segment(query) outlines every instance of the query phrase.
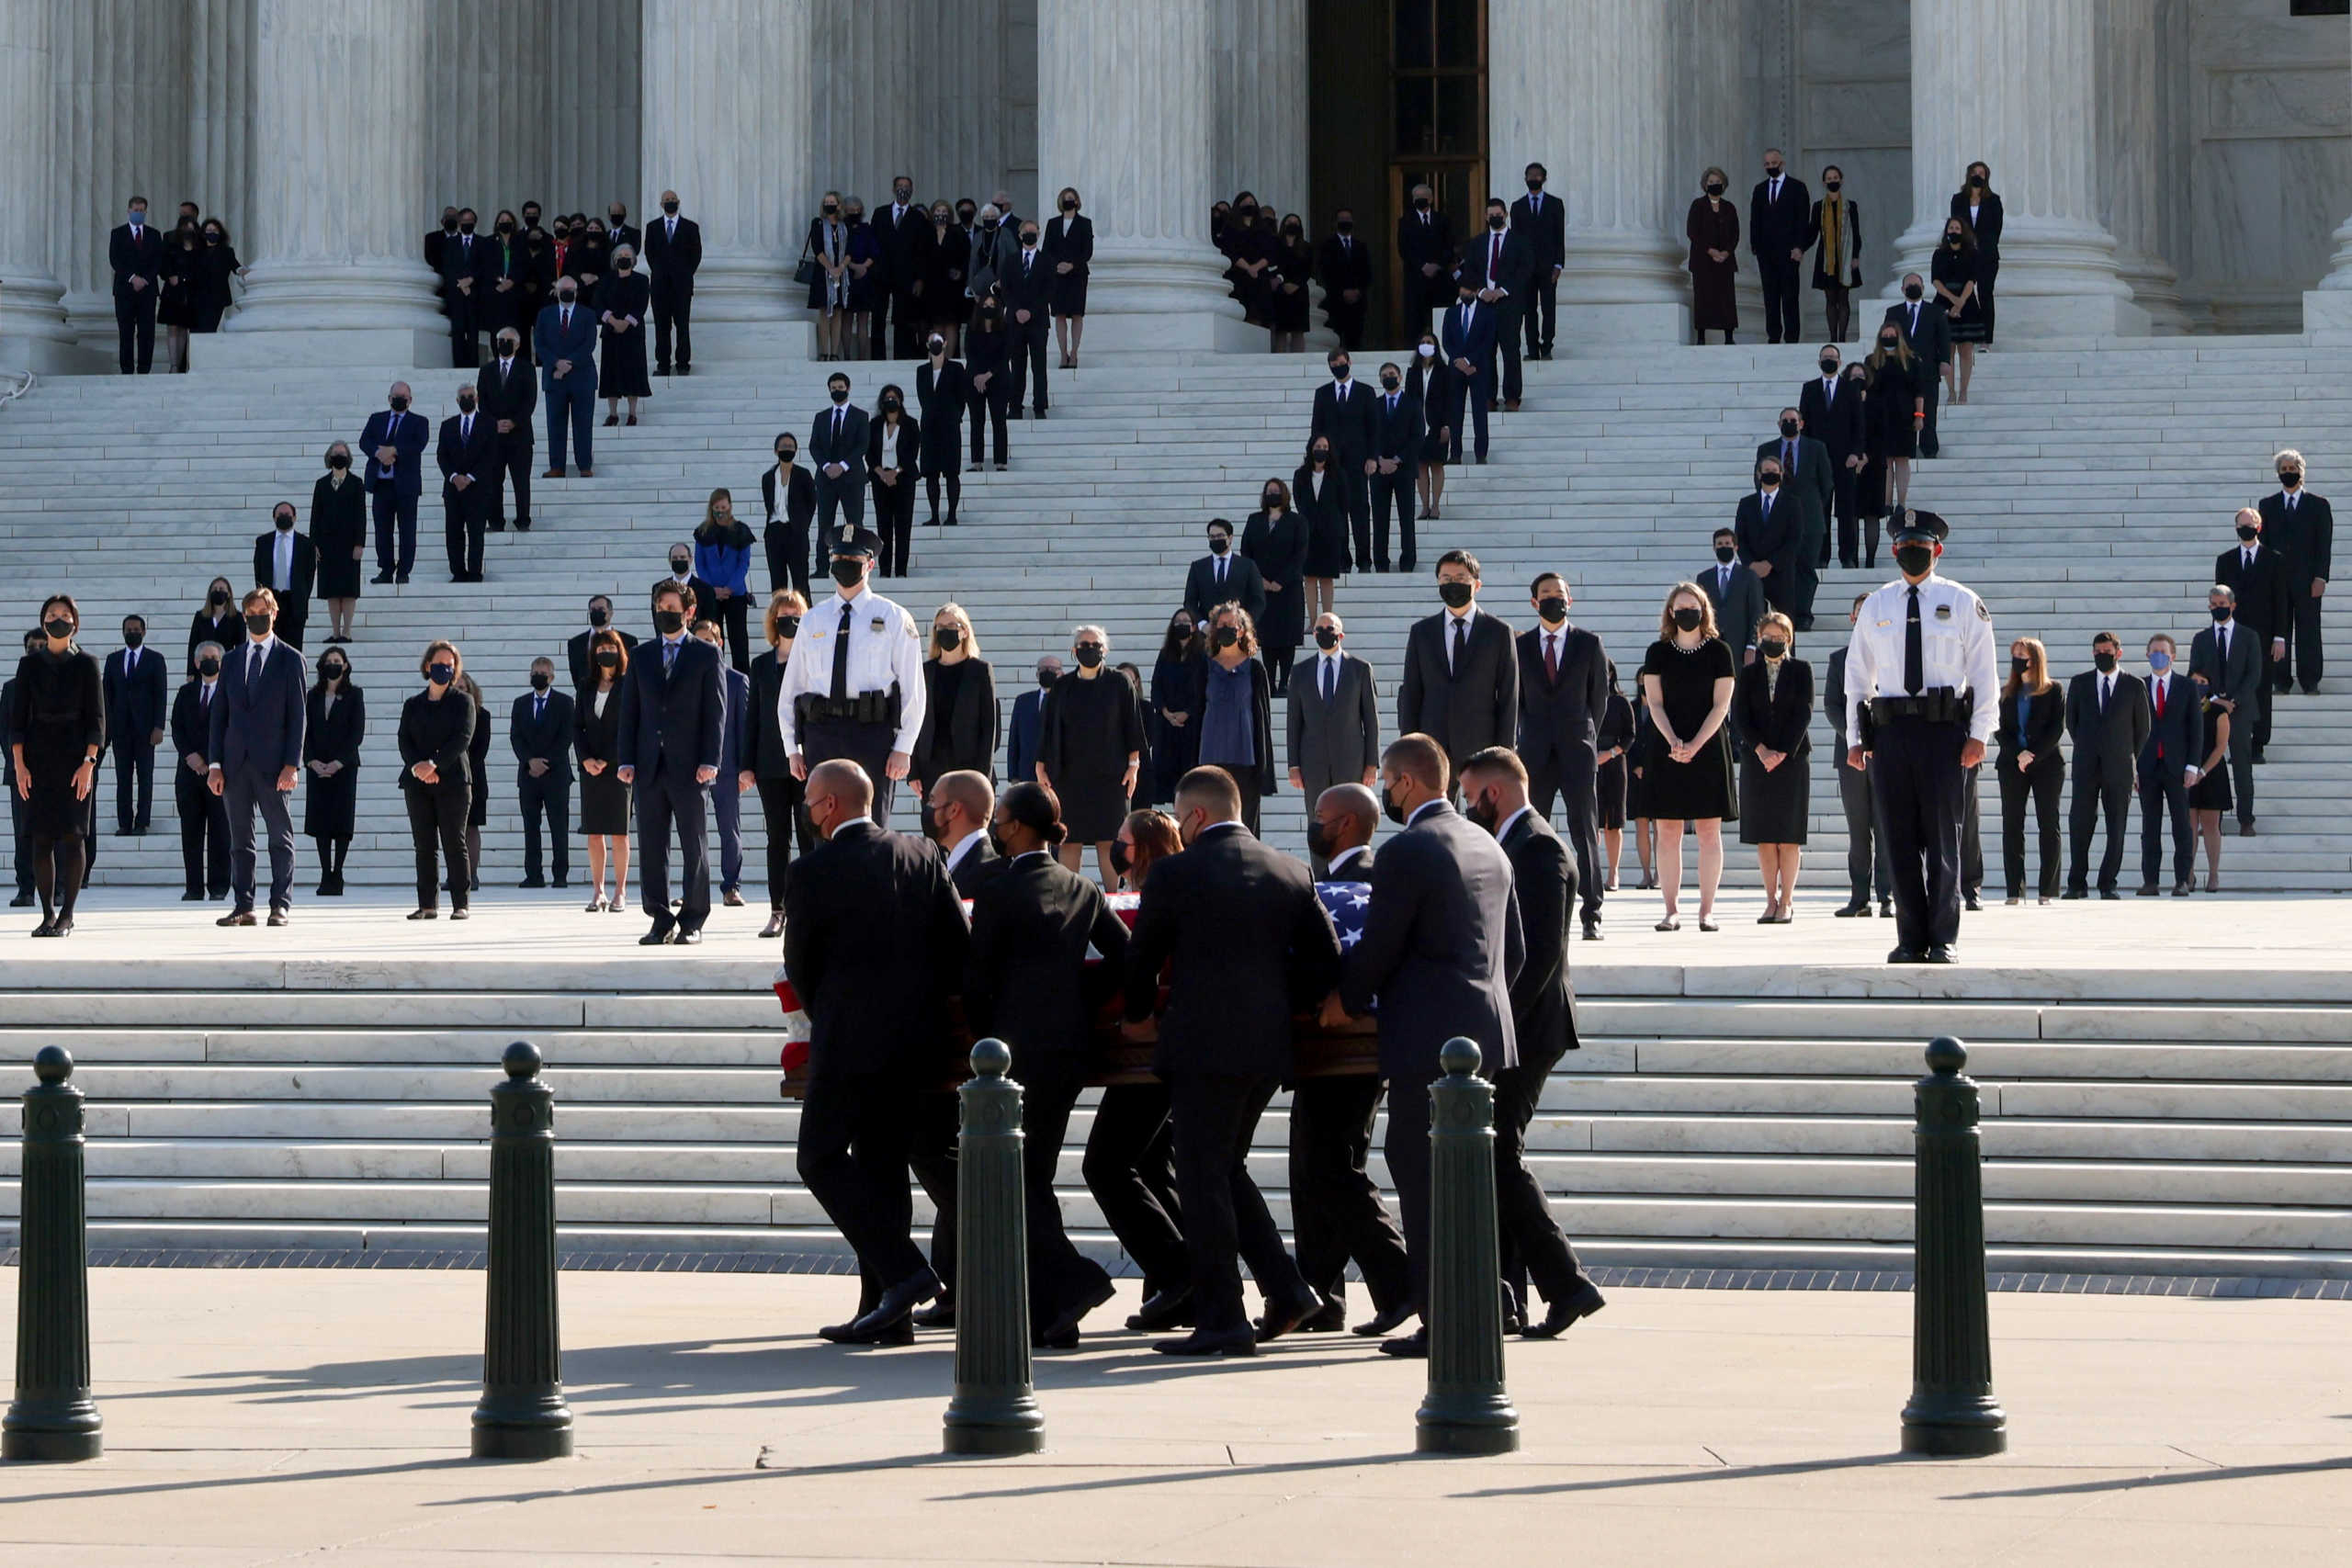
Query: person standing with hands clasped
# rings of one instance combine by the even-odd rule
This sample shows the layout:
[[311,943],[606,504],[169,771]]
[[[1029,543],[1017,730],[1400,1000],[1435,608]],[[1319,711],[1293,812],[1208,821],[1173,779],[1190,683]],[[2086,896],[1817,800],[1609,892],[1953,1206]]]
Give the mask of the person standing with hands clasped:
[[872,784],[871,815],[876,824],[887,828],[894,784],[908,777],[928,707],[921,637],[913,617],[902,607],[873,592],[867,581],[880,547],[875,533],[846,523],[830,533],[836,596],[806,614],[787,663],[777,702],[777,721],[793,774],[805,782],[811,768],[837,758],[858,762]]
[[1934,572],[1949,526],[1932,512],[1905,511],[1892,528],[1894,557],[1903,578],[1872,592],[1860,608],[1849,643],[1847,673],[1849,767],[1868,770],[1888,850],[1898,934],[1889,963],[1954,963],[1961,910],[1960,870],[1961,822],[1967,770],[1978,765],[1996,722],[1995,643],[1989,609],[1973,592]]
[[[673,581],[663,581],[653,595],[657,639],[639,648],[622,680],[616,773],[634,792],[639,837],[641,897],[653,921],[639,945],[697,944],[711,907],[707,822],[712,807],[710,788],[719,771],[725,717],[721,660],[716,649],[686,634],[685,592]],[[673,915],[670,903],[669,847],[674,819],[684,861],[684,907]]]
[[271,871],[269,926],[281,928],[289,922],[294,871],[294,835],[288,798],[299,783],[305,726],[305,692],[301,656],[274,635],[277,602],[268,589],[254,588],[242,601],[246,639],[227,658],[210,711],[207,786],[228,804],[234,902],[231,912],[215,922],[222,927],[253,926],[257,861],[253,818],[258,810],[266,827]]
[[407,918],[413,921],[436,919],[439,874],[435,853],[448,863],[453,920],[469,919],[466,830],[472,785],[469,748],[477,717],[472,699],[457,687],[457,650],[451,643],[436,640],[427,645],[419,663],[427,685],[405,701],[398,728],[398,745],[402,766],[401,783],[415,849],[418,906]]
[[45,641],[22,656],[11,689],[7,722],[14,787],[26,805],[26,836],[44,916],[35,937],[63,937],[73,931],[74,904],[85,875],[84,839],[89,823],[97,762],[106,747],[106,708],[98,663],[74,645],[80,625],[79,608],[69,595],[55,594],[43,603],[40,622]]

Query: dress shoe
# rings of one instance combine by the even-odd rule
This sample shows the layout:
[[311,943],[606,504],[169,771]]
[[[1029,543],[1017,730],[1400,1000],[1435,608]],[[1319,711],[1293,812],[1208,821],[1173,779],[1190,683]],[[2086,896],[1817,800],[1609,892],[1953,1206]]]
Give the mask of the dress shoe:
[[533,525],[529,519],[517,519],[513,525],[517,532],[527,532],[531,530]]
[[1130,1332],[1155,1333],[1180,1326],[1189,1326],[1193,1320],[1193,1300],[1190,1287],[1155,1293],[1143,1302],[1139,1311],[1127,1319],[1126,1327]]
[[284,908],[273,908],[266,917],[266,925],[274,928],[281,928],[290,924],[290,912]]
[[1352,1333],[1357,1336],[1371,1338],[1381,1338],[1390,1335],[1415,1314],[1416,1307],[1408,1299],[1380,1310],[1370,1319],[1354,1326]]
[[[200,890],[193,890],[183,893],[182,901],[192,902],[204,901],[205,896]],[[30,897],[12,901],[12,905],[24,904],[28,905],[32,901]]]
[[2062,901],[2076,901],[2087,898],[2088,894],[2086,889],[2068,888],[2060,894]]
[[687,929],[680,927],[673,939],[673,945],[699,945],[703,940],[702,931],[698,929]]
[[2140,886],[2136,891],[2136,897],[2154,897],[2160,896],[2160,888],[2154,882],[2149,882]]
[[565,477],[565,470],[560,468],[551,468],[542,473],[542,479],[560,479]]
[[1049,1350],[1070,1350],[1078,1348],[1080,1342],[1080,1330],[1074,1325],[1065,1326],[1058,1325],[1033,1330],[1032,1349]]
[[1599,942],[1604,940],[1600,921],[1596,919],[1584,920],[1582,928],[1582,940],[1589,942]]
[[2193,891],[2193,884],[2188,880],[2183,880],[2176,884],[2173,889],[2173,896],[2177,897],[2186,897],[2190,896]]
[[250,927],[258,924],[255,915],[251,909],[232,911],[218,919],[215,924],[221,927]]
[[1866,918],[1871,913],[1867,900],[1851,901],[1833,911],[1833,917],[1841,919]]
[[2098,897],[2102,900],[2116,900],[2120,898],[2120,891],[2115,888],[2103,886],[2098,889]]
[[1228,1356],[1238,1357],[1255,1356],[1258,1344],[1250,1329],[1219,1333],[1197,1330],[1182,1338],[1156,1341],[1152,1348],[1159,1354],[1184,1357]]
[[1279,1304],[1269,1302],[1264,1314],[1254,1332],[1257,1341],[1262,1343],[1277,1338],[1297,1327],[1308,1318],[1323,1308],[1324,1302],[1320,1293],[1309,1287],[1303,1295],[1286,1300]]
[[723,891],[722,901],[725,908],[742,908],[745,902],[738,889],[727,889]]
[[411,580],[410,573],[403,571],[397,574],[394,580],[395,585],[407,585]]
[[2238,836],[2242,838],[2251,838],[2256,836],[2256,830],[2254,823],[2249,821],[2240,823]]
[[1041,1332],[1041,1341],[1055,1348],[1073,1348],[1078,1342],[1080,1324],[1087,1314],[1113,1299],[1116,1293],[1114,1288],[1105,1277],[1079,1299],[1064,1308]]
[[450,917],[451,920],[466,920],[469,919],[469,909],[464,906],[459,906],[453,908]]
[[547,885],[542,877],[535,875],[524,877],[516,886],[523,889],[543,889]]
[[653,376],[667,377],[672,374],[672,367],[664,363],[654,367],[651,372]]
[[1924,962],[1924,955],[1917,950],[1898,945],[1888,953],[1887,962],[1891,964],[1918,964]]
[[1410,1335],[1384,1340],[1379,1346],[1380,1353],[1402,1359],[1427,1359],[1429,1353],[1427,1331],[1424,1327]]
[[421,906],[404,918],[411,921],[431,920],[438,918],[437,908]]
[[2251,761],[2256,764],[2264,764],[2267,761],[2264,750],[2256,747],[2251,753]]
[[1296,1331],[1304,1333],[1337,1333],[1346,1330],[1346,1309],[1344,1301],[1335,1298],[1327,1298],[1324,1306],[1297,1325]]
[[1925,961],[1931,964],[1950,964],[1957,962],[1957,944],[1940,942],[1930,946]]
[[1515,413],[1520,411],[1521,405],[1520,400],[1507,400],[1503,405],[1504,412]]
[[1531,1323],[1521,1331],[1524,1337],[1547,1339],[1556,1337],[1575,1323],[1601,1310],[1606,1303],[1605,1298],[1596,1286],[1588,1280],[1580,1290],[1563,1301],[1548,1303],[1545,1315],[1540,1322]]
[[781,909],[773,912],[759,934],[761,940],[773,940],[780,936],[784,928],[784,917]]
[[1963,909],[1968,912],[1981,912],[1982,905],[1979,897],[1975,893],[1965,894],[1963,900]]
[[956,1310],[953,1296],[943,1293],[933,1303],[910,1314],[910,1322],[918,1328],[952,1330],[956,1326]]
[[53,938],[61,934],[52,919],[45,919],[29,933],[32,938],[40,939]]
[[593,467],[583,466],[579,469],[579,477],[585,478],[594,477],[595,471]]
[[668,944],[673,939],[675,928],[673,921],[657,921],[646,934],[639,940],[640,945],[652,946]]
[[1894,914],[1891,898],[1882,898],[1879,903],[1878,914],[1880,918],[1888,919],[1893,919]]
[[874,1342],[886,1331],[910,1322],[913,1309],[938,1296],[943,1286],[936,1274],[927,1266],[884,1290],[873,1309],[859,1317],[850,1325],[853,1342]]
[[877,1348],[896,1348],[911,1346],[915,1341],[914,1325],[909,1320],[895,1325],[872,1337],[863,1337],[855,1336],[854,1324],[842,1324],[820,1327],[820,1337],[835,1343],[849,1345],[864,1345]]
[[388,570],[379,572],[370,579],[371,585],[388,585],[394,582],[394,574]]

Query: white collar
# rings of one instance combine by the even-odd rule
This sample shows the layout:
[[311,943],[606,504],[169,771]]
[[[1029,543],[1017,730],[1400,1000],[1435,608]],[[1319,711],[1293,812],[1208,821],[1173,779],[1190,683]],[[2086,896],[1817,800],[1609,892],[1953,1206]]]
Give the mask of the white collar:
[[949,851],[946,859],[946,866],[951,874],[973,850],[976,843],[985,841],[985,832],[976,829],[961,840]]
[[260,649],[266,658],[278,644],[273,629],[273,633],[257,639],[247,637],[247,649]]
[[1495,836],[1498,841],[1507,837],[1521,818],[1526,816],[1532,810],[1532,807],[1522,807],[1501,822],[1498,827]]
[[1334,857],[1328,863],[1328,869],[1335,874],[1351,862],[1368,857],[1371,852],[1370,844],[1354,846]]
[[1046,857],[1049,854],[1044,848],[1023,852],[1011,858],[1010,864],[1016,865],[1029,859]]
[[1412,826],[1427,812],[1446,804],[1442,796],[1432,796],[1412,811],[1408,817],[1407,827]]
[[838,836],[848,829],[860,825],[873,825],[873,819],[870,815],[863,815],[837,824],[831,833],[827,835],[828,840]]
[[869,595],[870,590],[870,581],[861,581],[855,592],[846,595],[840,594],[837,588],[834,603],[845,606],[852,606]]
[[1213,832],[1227,829],[1241,829],[1245,826],[1237,818],[1205,825],[1196,836],[1194,842],[1197,843]]

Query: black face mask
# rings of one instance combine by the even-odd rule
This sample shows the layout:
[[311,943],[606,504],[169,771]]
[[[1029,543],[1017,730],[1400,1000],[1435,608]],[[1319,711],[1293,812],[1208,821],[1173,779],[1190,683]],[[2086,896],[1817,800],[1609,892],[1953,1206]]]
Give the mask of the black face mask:
[[1211,640],[1214,646],[1220,649],[1229,649],[1237,646],[1239,638],[1238,629],[1232,626],[1220,626],[1212,632]]
[[1827,180],[1824,182],[1824,189],[1834,194],[1842,188],[1842,182],[1838,180]]
[[1672,618],[1676,627],[1686,632],[1698,630],[1703,623],[1704,616],[1702,611],[1695,607],[1686,605],[1674,610]]
[[1833,377],[1838,373],[1840,362],[1837,358],[1824,357],[1818,362],[1821,372],[1826,377]]
[[1335,382],[1347,380],[1351,373],[1351,367],[1348,362],[1342,361],[1330,364],[1328,368]]
[[1894,553],[1898,569],[1907,576],[1923,577],[1932,569],[1935,558],[1932,547],[1922,544],[1909,544],[1896,547]]
[[1341,635],[1331,627],[1317,627],[1314,633],[1314,638],[1318,648],[1327,651],[1336,649],[1341,642]]
[[535,692],[545,693],[550,688],[552,682],[551,673],[545,671],[533,671],[530,677],[530,684]]
[[1556,624],[1565,621],[1569,608],[1568,601],[1563,596],[1555,594],[1546,596],[1540,600],[1537,606],[1540,617],[1546,623]]
[[934,635],[937,645],[942,651],[954,651],[960,648],[963,640],[963,634],[960,628],[954,626],[938,628]]
[[2212,619],[2216,624],[2226,623],[2233,617],[2233,606],[2226,604],[2211,606],[2210,612]]
[[674,575],[684,576],[688,573],[691,564],[690,558],[684,557],[672,557],[669,563]]
[[198,660],[197,664],[197,670],[201,676],[209,677],[217,676],[221,667],[221,661],[217,658],[209,656]]
[[865,570],[865,563],[862,558],[849,557],[836,557],[831,565],[831,575],[838,586],[853,589],[863,581]]
[[1397,801],[1389,787],[1384,783],[1381,793],[1384,815],[1393,823],[1403,826],[1408,822],[1408,812]]
[[1502,214],[1489,214],[1487,219],[1487,225],[1492,231],[1499,231],[1504,228],[1506,220]]
[[1354,227],[1353,220],[1340,220],[1335,226],[1337,232],[1344,235],[1352,233]]
[[214,591],[209,595],[207,603],[216,610],[227,604],[230,595],[226,591]]
[[1778,471],[1768,471],[1758,475],[1758,488],[1768,493],[1777,489],[1781,477]]
[[1330,455],[1328,448],[1318,448],[1310,453],[1310,462],[1317,467],[1321,467],[1328,464]]
[[2010,660],[2010,669],[2013,675],[2021,677],[2027,674],[2031,661],[2027,658],[2013,655]]
[[679,211],[680,204],[674,200],[662,202],[662,210],[665,214],[673,216]]
[[618,652],[608,649],[596,652],[594,661],[598,668],[608,670],[618,668],[620,657]]
[[1498,808],[1482,800],[1466,804],[1464,812],[1464,817],[1482,830],[1490,834],[1494,833],[1500,821],[1500,814]]
[[778,615],[776,626],[778,638],[783,641],[790,641],[796,638],[801,624],[801,617],[794,615]]
[[1956,234],[1946,235],[1945,243],[1947,248],[1955,251],[1962,249],[1963,243],[1962,236]]
[[1460,609],[1471,604],[1475,596],[1474,587],[1467,582],[1455,581],[1439,584],[1438,592],[1442,603],[1450,608]]
[[1080,644],[1074,649],[1074,656],[1080,666],[1089,670],[1098,668],[1102,664],[1105,655],[1104,649],[1097,644]]
[[1381,384],[1385,389],[1393,392],[1400,387],[1400,378],[1394,374],[1384,374],[1381,378]]
[[684,612],[673,610],[655,612],[653,618],[657,630],[665,637],[674,635],[683,630],[684,623]]
[[269,636],[275,618],[267,614],[256,614],[244,615],[243,621],[250,637],[258,639]]
[[1213,556],[1222,557],[1228,553],[1230,547],[1229,539],[1223,536],[1211,536],[1208,541],[1208,547]]
[[1725,187],[1723,184],[1711,182],[1704,186],[1705,194],[1712,197],[1720,197],[1724,193]]
[[1127,846],[1123,842],[1115,839],[1111,841],[1110,864],[1114,875],[1124,877],[1132,870],[1132,863]]
[[1787,650],[1787,645],[1783,640],[1776,638],[1759,640],[1757,645],[1757,651],[1759,657],[1769,660],[1783,657]]
[[410,399],[404,395],[396,395],[390,398],[389,405],[393,412],[405,412],[410,405]]
[[837,405],[846,404],[849,395],[849,390],[845,388],[834,388],[830,389],[831,400]]
[[1899,343],[1899,338],[1893,336],[1883,336],[1879,341],[1879,348],[1884,352],[1893,353],[1897,349]]
[[62,617],[53,617],[44,623],[44,629],[52,639],[64,639],[71,637],[75,628],[73,620]]
[[1526,188],[1531,192],[1542,191],[1545,182],[1543,177],[1530,177],[1525,180]]
[[781,446],[776,449],[775,456],[779,464],[789,467],[797,461],[797,448],[792,446]]
[[1050,690],[1059,679],[1059,672],[1048,670],[1039,670],[1036,673],[1036,682],[1040,690]]
[[477,401],[474,398],[467,397],[459,400],[458,405],[461,413],[470,414],[476,411]]
[[1903,290],[1904,296],[1907,300],[1917,301],[1922,298],[1923,290],[1922,286],[1914,284],[1905,286]]
[[1735,546],[1716,546],[1713,551],[1718,563],[1730,564],[1736,558],[1736,550]]
[[123,640],[126,647],[135,649],[143,645],[144,634],[143,629],[130,629],[123,632]]
[[501,235],[511,235],[514,230],[514,224],[510,221],[502,221],[496,225],[496,232]]
[[1415,198],[1413,205],[1417,211],[1427,212],[1432,209],[1432,201],[1430,197],[1423,197]]
[[350,459],[347,454],[338,453],[326,457],[326,467],[331,470],[341,471],[348,468]]
[[445,232],[454,232],[458,225],[458,220],[453,215],[444,217],[442,220],[442,228]]
[[603,607],[599,606],[591,608],[588,612],[588,622],[592,628],[602,628],[609,623],[609,611]]
[[1279,492],[1268,491],[1261,498],[1261,508],[1271,512],[1283,506],[1283,498]]
[[2239,525],[2235,530],[2237,536],[2243,541],[2250,543],[2258,538],[2259,531],[2256,526],[2246,525]]
[[608,215],[611,225],[617,230],[625,225],[626,214],[625,209],[611,211]]
[[1780,433],[1785,437],[1795,437],[1799,432],[1800,423],[1796,418],[1781,419],[1779,423]]
[[[460,224],[460,231],[467,235],[474,234],[476,228],[476,223],[472,220],[466,220]],[[220,238],[218,234],[208,234],[208,240],[213,243],[218,243]]]
[[2094,663],[2099,672],[2106,673],[2113,671],[2118,665],[2118,657],[2114,652],[2102,649],[2094,653]]
[[2291,490],[2301,484],[2302,475],[2300,470],[2288,469],[2279,471],[2278,477],[2282,489]]

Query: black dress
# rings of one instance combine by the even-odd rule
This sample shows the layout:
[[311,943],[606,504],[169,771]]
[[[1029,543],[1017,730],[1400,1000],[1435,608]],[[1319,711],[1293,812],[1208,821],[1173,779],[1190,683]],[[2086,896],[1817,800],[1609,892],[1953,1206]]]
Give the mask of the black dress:
[[[1970,283],[1980,283],[1977,257],[1971,251],[1954,252],[1947,245],[1939,245],[1929,269],[1934,283],[1958,296]],[[1957,317],[1951,318],[1951,338],[1955,344],[1986,343],[1987,330],[1981,294],[1971,295]],[[1939,294],[1934,302],[1939,308],[1949,308]]]
[[1129,755],[1141,753],[1145,739],[1139,702],[1127,681],[1105,665],[1091,680],[1077,669],[1066,672],[1046,695],[1043,706],[1038,758],[1061,804],[1069,839],[1083,843],[1113,840],[1129,807],[1130,797],[1123,781]]
[[1090,219],[1080,215],[1067,218],[1057,216],[1046,225],[1041,248],[1048,263],[1057,266],[1063,262],[1073,264],[1069,274],[1053,273],[1049,307],[1056,317],[1082,318],[1086,312],[1087,288],[1094,243],[1093,229]]
[[[348,684],[337,695],[330,712],[322,686],[314,685],[306,697],[306,723],[303,744],[305,805],[302,832],[310,838],[345,840],[355,838],[357,782],[366,724],[363,690]],[[307,768],[313,761],[342,762],[342,770],[322,778]]]
[[1270,309],[1272,330],[1278,333],[1303,333],[1307,331],[1312,297],[1309,286],[1313,272],[1313,250],[1302,241],[1285,240],[1276,247],[1274,265],[1267,276],[1271,280]]
[[[1736,818],[1727,725],[1721,725],[1689,762],[1676,762],[1668,753],[1666,735],[1653,734],[1650,755],[1645,759],[1645,793],[1650,816],[1662,819],[1695,820]],[[1713,706],[1714,682],[1735,677],[1735,661],[1727,645],[1719,637],[1706,639],[1687,653],[1664,638],[1650,644],[1642,669],[1643,677],[1658,677],[1662,709],[1674,734],[1686,739],[1698,733]]]
[[[1768,674],[1768,661],[1761,659],[1739,671],[1733,705],[1744,745],[1739,784],[1740,841],[1747,844],[1805,844],[1809,818],[1809,728],[1813,706],[1813,683],[1809,664],[1793,658],[1783,659],[1776,682]],[[1776,769],[1767,770],[1753,753],[1758,743],[1789,754]]]
[[[1689,243],[1687,265],[1692,277],[1692,326],[1696,333],[1713,330],[1736,331],[1738,323],[1736,281],[1740,225],[1736,204],[1727,197],[1713,206],[1704,195],[1693,199],[1686,219],[1686,234]],[[1716,263],[1707,253],[1712,250],[1725,252],[1725,260]]]
[[597,308],[599,321],[606,311],[617,318],[634,318],[636,322],[626,333],[616,333],[608,323],[600,325],[602,355],[598,374],[598,395],[606,398],[650,396],[651,391],[647,366],[646,331],[650,321],[650,281],[634,272],[626,276],[615,274],[605,280]]
[[922,307],[932,327],[961,325],[969,314],[970,301],[965,291],[966,273],[970,246],[969,233],[952,222],[943,231],[934,227],[934,243],[926,254]]
[[1599,812],[1598,826],[1605,829],[1622,829],[1626,823],[1630,771],[1627,752],[1634,739],[1634,723],[1631,705],[1623,694],[1612,690],[1607,700],[1605,715],[1597,728],[1596,750],[1618,749],[1620,755],[1600,764],[1596,773],[1596,788]]
[[1329,580],[1345,575],[1350,569],[1348,522],[1344,494],[1337,475],[1327,468],[1319,492],[1314,483],[1314,469],[1304,464],[1294,474],[1291,489],[1294,509],[1306,524],[1306,547],[1303,576]]
[[175,241],[166,243],[162,287],[158,299],[157,323],[162,326],[189,328],[196,322],[196,302],[202,256],[200,245],[183,247]]
[[1421,463],[1442,465],[1448,462],[1452,442],[1450,433],[1457,415],[1455,411],[1457,374],[1450,364],[1436,355],[1423,361],[1416,352],[1414,362],[1406,373],[1406,388],[1420,403],[1425,429],[1420,457]]
[[200,333],[217,333],[222,315],[232,303],[231,278],[241,265],[232,246],[225,243],[205,246],[197,265],[192,331]]
[[[1308,528],[1297,513],[1287,509],[1277,518],[1260,510],[1245,523],[1238,553],[1257,566],[1269,586],[1263,616],[1258,623],[1259,640],[1275,656],[1294,652],[1305,641],[1303,579],[1309,556]],[[1287,658],[1277,660],[1287,673]],[[1274,583],[1282,584],[1281,592],[1272,590]]]
[[[575,750],[581,761],[600,760],[609,764],[598,774],[582,768],[580,774],[580,807],[577,831],[585,836],[627,836],[631,830],[631,787],[620,780],[612,761],[617,755],[621,698],[620,682],[616,680],[609,691],[585,690],[578,694],[575,710]],[[596,711],[600,694],[604,700],[603,712]]]
[[355,599],[362,595],[362,561],[355,552],[364,550],[368,533],[368,506],[364,486],[357,474],[346,469],[339,486],[333,472],[322,476],[314,486],[311,513],[311,536],[317,559],[316,596],[322,599]]
[[[2203,773],[2187,794],[2191,810],[2231,812],[2234,805],[2232,784],[2230,761],[2225,748],[2219,764],[2210,772]],[[2234,722],[2234,717],[2217,705],[2217,699],[2208,699],[2203,708],[2201,742],[2209,752],[2217,725],[2226,717]],[[2201,766],[2204,753],[2200,751],[2196,760]]]
[[[56,839],[85,833],[96,795],[95,769],[91,798],[76,797],[72,778],[87,756],[105,750],[105,712],[100,669],[96,660],[75,648],[56,655],[42,648],[23,655],[17,669],[8,721],[9,734],[22,743],[26,766],[30,777],[30,795],[23,803],[23,831],[33,838]],[[8,788],[15,789],[13,756],[8,770]]]
[[486,716],[490,710],[486,695],[477,699],[476,721],[469,743],[470,787],[467,821],[469,827],[479,829],[486,826],[489,796],[487,761],[495,727]]
[[[1180,654],[1177,658],[1157,660],[1150,677],[1150,738],[1154,776],[1151,789],[1139,791],[1138,805],[1173,802],[1177,782],[1197,763],[1198,713],[1194,693],[1198,681],[1190,654]],[[1180,726],[1167,718],[1170,711],[1186,715],[1187,723]]]

